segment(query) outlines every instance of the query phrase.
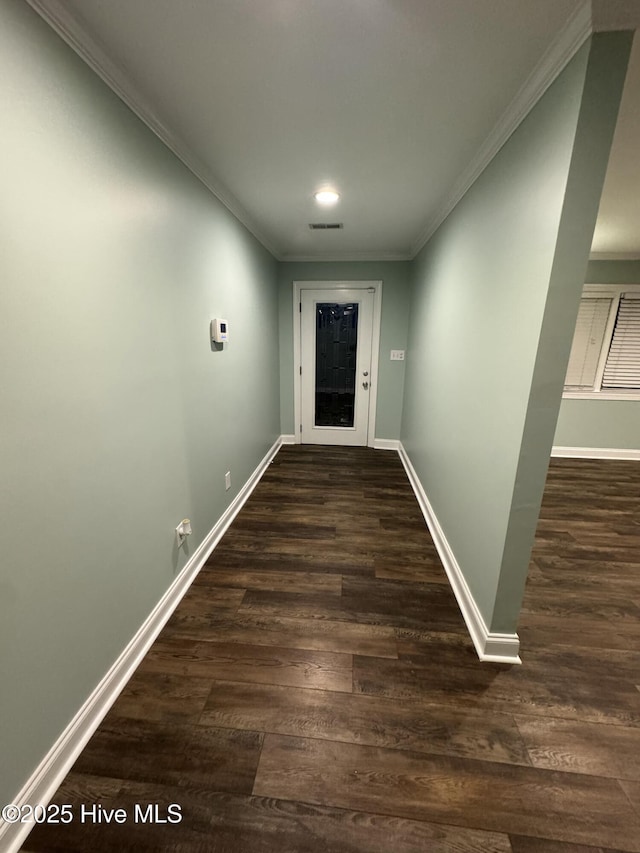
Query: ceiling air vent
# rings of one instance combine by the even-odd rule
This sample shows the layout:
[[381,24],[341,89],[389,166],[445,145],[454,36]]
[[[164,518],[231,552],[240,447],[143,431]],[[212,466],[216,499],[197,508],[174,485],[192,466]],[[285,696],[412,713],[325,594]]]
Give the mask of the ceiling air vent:
[[335,230],[343,228],[343,223],[310,223],[308,227],[312,230]]

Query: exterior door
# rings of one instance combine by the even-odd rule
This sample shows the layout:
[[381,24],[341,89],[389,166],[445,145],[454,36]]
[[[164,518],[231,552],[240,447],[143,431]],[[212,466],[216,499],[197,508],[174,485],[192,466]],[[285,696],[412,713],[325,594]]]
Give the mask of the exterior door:
[[364,289],[304,290],[301,295],[301,359],[302,443],[367,446],[369,420],[369,398],[372,378],[371,370],[374,294]]

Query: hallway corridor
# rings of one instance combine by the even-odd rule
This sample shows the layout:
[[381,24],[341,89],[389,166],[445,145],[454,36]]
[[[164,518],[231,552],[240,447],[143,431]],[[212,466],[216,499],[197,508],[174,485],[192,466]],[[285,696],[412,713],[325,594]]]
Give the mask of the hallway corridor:
[[[640,521],[637,516],[640,464],[552,459],[520,626],[522,667],[479,662],[398,455],[366,448],[284,446],[58,791],[54,802],[73,805],[74,819],[69,825],[37,826],[24,843],[23,851],[233,853],[640,853]],[[134,805],[157,804],[164,819],[169,804],[180,805],[180,823],[135,823]],[[99,802],[104,810],[126,809],[124,824],[79,821],[80,810]]]

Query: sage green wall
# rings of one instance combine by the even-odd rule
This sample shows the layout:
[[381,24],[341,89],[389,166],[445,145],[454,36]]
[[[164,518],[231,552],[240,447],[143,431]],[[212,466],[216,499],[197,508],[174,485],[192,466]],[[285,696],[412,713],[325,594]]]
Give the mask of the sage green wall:
[[[560,411],[553,445],[569,447],[632,449],[640,450],[640,401],[563,399]],[[640,261],[589,261],[585,282],[592,284],[640,284]]]
[[640,450],[640,401],[604,400],[564,399],[561,406],[554,441],[554,446],[565,447],[618,449],[629,449]]
[[565,371],[630,42],[626,35],[609,34],[595,37],[581,49],[473,185],[414,262],[414,271],[401,438],[489,630],[510,633],[516,628]]
[[[276,262],[23,1],[7,0],[0,5],[0,99],[5,119],[0,137],[2,186],[0,242],[0,364],[2,399],[0,523],[3,551],[0,572],[0,802],[9,803],[184,565],[187,556],[174,545],[174,528],[185,515],[194,522],[189,554],[197,547],[279,434],[278,342],[264,333],[278,324]],[[209,320],[216,315],[229,318],[231,341],[222,351],[212,351],[208,335]],[[224,491],[224,471],[232,471],[233,490]]]
[[294,434],[293,311],[293,281],[382,281],[382,307],[379,358],[379,371],[375,438],[399,440],[403,395],[405,362],[390,360],[390,349],[406,349],[409,309],[409,280],[410,264],[406,262],[283,262],[279,266],[280,378],[281,426],[282,434]]
[[640,284],[640,260],[614,261],[595,261],[589,261],[585,278],[585,283],[590,284]]

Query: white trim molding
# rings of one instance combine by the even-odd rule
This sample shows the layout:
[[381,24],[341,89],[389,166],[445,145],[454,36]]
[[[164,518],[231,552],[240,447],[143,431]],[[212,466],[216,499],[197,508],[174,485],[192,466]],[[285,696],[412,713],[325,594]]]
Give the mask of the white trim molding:
[[471,637],[480,660],[512,664],[520,664],[519,649],[519,638],[516,633],[506,634],[489,631],[449,543],[402,443],[400,443],[399,455],[419,504]]
[[391,439],[375,438],[373,442],[373,448],[381,450],[387,450],[399,452],[400,448],[400,440]]
[[563,391],[562,399],[573,399],[597,401],[629,401],[636,402],[640,401],[640,392],[622,392],[600,391]]
[[551,456],[559,458],[570,458],[628,460],[640,460],[640,449],[593,448],[584,447],[553,446]]
[[343,262],[389,262],[408,261],[412,260],[413,256],[409,251],[403,252],[384,252],[372,251],[370,252],[334,252],[330,254],[320,252],[304,254],[291,254],[283,253],[279,259],[285,263],[314,262],[320,261]]
[[283,434],[280,438],[282,445],[292,445],[297,443],[295,434]]
[[[48,804],[67,773],[129,680],[209,557],[261,478],[283,442],[279,436],[227,509],[202,542],[151,612],[134,636],[48,752],[12,802],[19,807],[29,804]],[[10,824],[0,820],[0,849],[8,853],[16,853],[33,827],[33,823],[20,823]]]

